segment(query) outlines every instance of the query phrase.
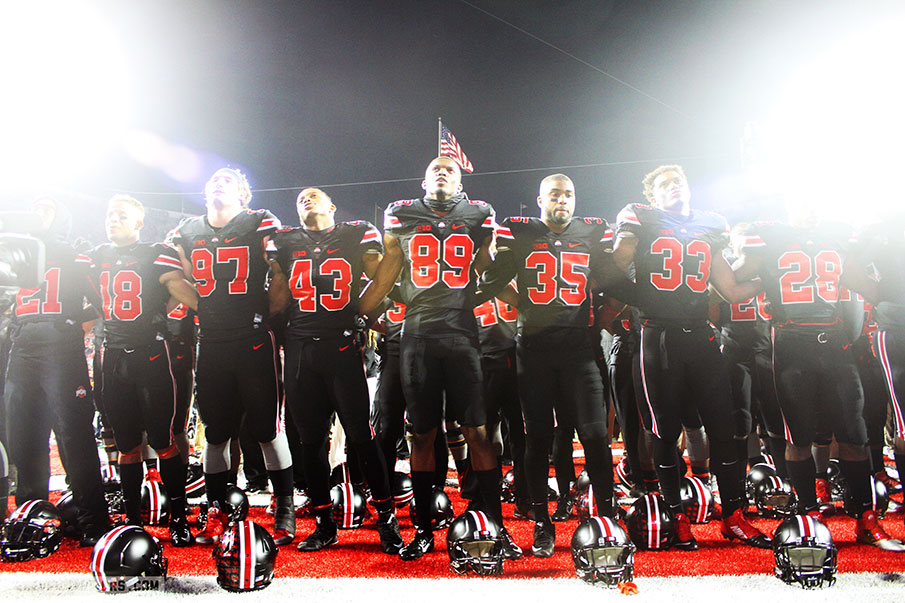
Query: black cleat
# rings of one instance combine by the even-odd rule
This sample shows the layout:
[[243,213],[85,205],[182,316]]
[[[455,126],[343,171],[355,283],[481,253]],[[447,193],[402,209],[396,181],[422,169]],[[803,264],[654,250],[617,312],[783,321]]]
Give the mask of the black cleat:
[[298,545],[297,550],[301,552],[316,552],[338,542],[336,525],[332,521],[328,522],[320,522],[313,533],[312,533]]
[[195,541],[194,537],[191,533],[187,519],[184,517],[175,517],[170,520],[169,525],[169,532],[172,546],[177,547],[187,547],[193,545]]
[[504,558],[508,560],[517,560],[522,558],[523,552],[521,548],[514,543],[511,536],[506,528],[502,528],[500,535],[502,543],[502,553]]
[[294,539],[296,532],[296,517],[292,495],[282,496],[274,497],[276,502],[274,514],[274,542],[276,546],[282,546],[291,544]]
[[434,550],[434,539],[433,532],[429,532],[425,530],[418,529],[412,541],[407,545],[403,547],[399,553],[400,560],[408,561],[417,560],[425,554]]
[[377,529],[380,539],[380,546],[382,551],[387,554],[394,555],[398,555],[404,546],[404,542],[401,536],[398,521],[394,514],[389,513],[385,521],[379,517],[377,523]]
[[551,517],[553,522],[560,522],[569,520],[572,516],[573,502],[571,498],[567,492],[558,498],[556,509]]
[[536,522],[534,529],[534,542],[531,551],[533,556],[541,558],[548,558],[553,555],[555,543],[555,527],[553,523],[541,522]]

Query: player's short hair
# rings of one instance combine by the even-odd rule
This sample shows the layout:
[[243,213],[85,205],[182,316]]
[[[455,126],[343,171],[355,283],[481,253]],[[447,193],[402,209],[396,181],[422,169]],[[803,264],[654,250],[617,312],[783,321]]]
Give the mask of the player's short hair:
[[643,193],[646,199],[651,200],[653,197],[653,183],[658,176],[665,172],[672,171],[679,173],[683,179],[688,180],[683,169],[680,165],[672,164],[667,165],[662,165],[644,176],[642,180]]
[[312,192],[318,192],[328,200],[332,203],[332,198],[326,192],[319,188],[315,187],[308,187],[302,190],[297,196],[297,200]]
[[247,208],[249,206],[252,199],[252,192],[246,175],[240,170],[236,168],[227,167],[223,167],[214,172],[208,182],[218,173],[225,171],[232,173],[238,182],[239,194],[240,201],[242,206]]
[[554,181],[563,181],[571,183],[573,182],[570,177],[564,174],[559,173],[549,175],[542,179],[540,185],[540,189],[542,189],[546,183]]
[[136,209],[139,213],[139,218],[143,221],[145,217],[145,208],[142,203],[132,196],[124,194],[116,194],[112,196],[108,202],[108,207],[115,203],[122,203],[130,206]]

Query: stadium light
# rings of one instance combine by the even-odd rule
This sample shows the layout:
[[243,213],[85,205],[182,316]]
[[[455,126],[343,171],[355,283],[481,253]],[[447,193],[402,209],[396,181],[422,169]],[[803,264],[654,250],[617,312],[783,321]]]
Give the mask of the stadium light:
[[777,102],[764,130],[765,154],[768,170],[777,180],[772,184],[785,194],[790,203],[799,202],[816,205],[836,219],[858,224],[869,218],[864,208],[870,203],[873,217],[878,210],[905,207],[905,191],[894,184],[891,176],[898,173],[905,163],[905,83],[899,75],[905,43],[901,35],[905,20],[904,15],[848,38],[800,70]]
[[0,59],[4,76],[4,92],[0,99],[0,117],[4,139],[0,149],[0,158],[5,172],[15,180],[45,179],[49,176],[63,176],[86,169],[105,150],[117,140],[130,118],[131,100],[125,60],[115,33],[95,8],[87,3],[39,0],[7,3],[4,8],[4,34],[0,38]]

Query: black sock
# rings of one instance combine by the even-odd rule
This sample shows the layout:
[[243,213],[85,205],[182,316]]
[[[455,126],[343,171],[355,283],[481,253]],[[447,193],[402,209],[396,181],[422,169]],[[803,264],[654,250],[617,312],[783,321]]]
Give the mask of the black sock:
[[680,489],[680,478],[679,469],[676,463],[678,456],[674,443],[666,442],[659,438],[654,438],[654,462],[660,486],[660,491],[665,503],[671,507],[679,506],[681,502]]
[[870,470],[871,474],[875,474],[882,470],[885,470],[883,452],[882,448],[869,448]]
[[728,517],[740,508],[745,491],[744,482],[739,482],[738,462],[736,458],[739,449],[736,448],[735,440],[723,440],[711,439],[711,470],[716,476],[722,503],[722,517]]
[[314,507],[319,507],[330,504],[330,470],[326,446],[321,443],[313,444],[302,444],[302,460],[305,478],[308,488],[307,492]]
[[816,481],[816,470],[813,458],[810,457],[801,461],[796,461],[786,460],[786,464],[788,471],[790,480],[798,497],[799,511],[802,513],[817,507],[816,490],[815,479]]
[[413,490],[415,506],[415,524],[418,529],[427,532],[432,533],[433,529],[431,517],[431,507],[432,501],[434,472],[430,471],[416,471],[412,470],[412,476]]
[[785,456],[786,443],[785,438],[769,436],[766,438],[767,448],[773,460],[778,476],[785,479],[789,479],[790,477]]
[[229,471],[214,473],[205,473],[205,488],[208,501],[210,505],[216,504],[222,507],[225,497],[227,488],[229,484]]
[[845,479],[849,489],[852,503],[852,508],[848,511],[856,517],[860,517],[863,512],[873,507],[873,485],[870,475],[870,461],[866,459],[861,461],[848,461],[840,459],[839,463],[841,474]]
[[159,465],[160,473],[164,486],[171,499],[175,497],[185,498],[186,473],[187,469],[185,464],[178,454],[167,459],[160,459]]
[[474,471],[483,502],[484,511],[489,516],[496,521],[503,528],[503,520],[501,504],[501,489],[500,482],[501,478],[499,466],[495,468],[481,471]]
[[905,453],[896,452],[894,455],[896,469],[898,474],[898,480],[901,485],[905,486]]
[[127,520],[130,524],[137,525],[141,525],[141,492],[143,477],[143,468],[141,463],[129,463],[120,466],[120,477]]
[[278,470],[267,470],[268,475],[272,485],[274,496],[293,496],[293,468],[290,466],[286,468]]
[[612,453],[608,440],[600,438],[589,439],[585,446],[585,451],[588,475],[594,488],[594,493],[599,514],[613,519],[613,470]]

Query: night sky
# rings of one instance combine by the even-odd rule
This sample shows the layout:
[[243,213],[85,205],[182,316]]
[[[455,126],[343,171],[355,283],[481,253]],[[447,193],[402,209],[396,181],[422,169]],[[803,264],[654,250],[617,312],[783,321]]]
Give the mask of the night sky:
[[[338,219],[372,219],[392,200],[419,196],[423,170],[437,151],[437,116],[453,131],[477,170],[463,179],[469,196],[493,203],[499,216],[537,213],[535,199],[540,178],[555,171],[565,171],[576,183],[579,215],[597,215],[612,220],[625,203],[641,200],[640,179],[658,164],[677,162],[687,167],[695,206],[717,209],[732,219],[773,217],[771,199],[759,198],[745,187],[738,142],[746,122],[768,118],[781,91],[807,62],[845,37],[902,10],[900,3],[786,0],[645,2],[638,0],[503,1],[499,0],[283,1],[178,0],[83,3],[117,34],[109,52],[121,53],[128,74],[121,102],[129,104],[130,117],[121,134],[97,158],[71,171],[48,165],[40,175],[5,186],[0,195],[5,207],[17,207],[40,191],[54,192],[100,231],[102,208],[113,191],[131,191],[149,207],[202,214],[201,187],[213,169],[228,164],[245,170],[255,190],[253,206],[269,208],[285,222],[297,224],[293,200],[302,186],[323,185],[339,208]],[[124,141],[136,132],[151,133],[196,155],[198,165],[178,180],[137,160]],[[72,90],[59,90],[56,110],[65,111]],[[354,183],[386,180],[403,182],[360,185]]]

